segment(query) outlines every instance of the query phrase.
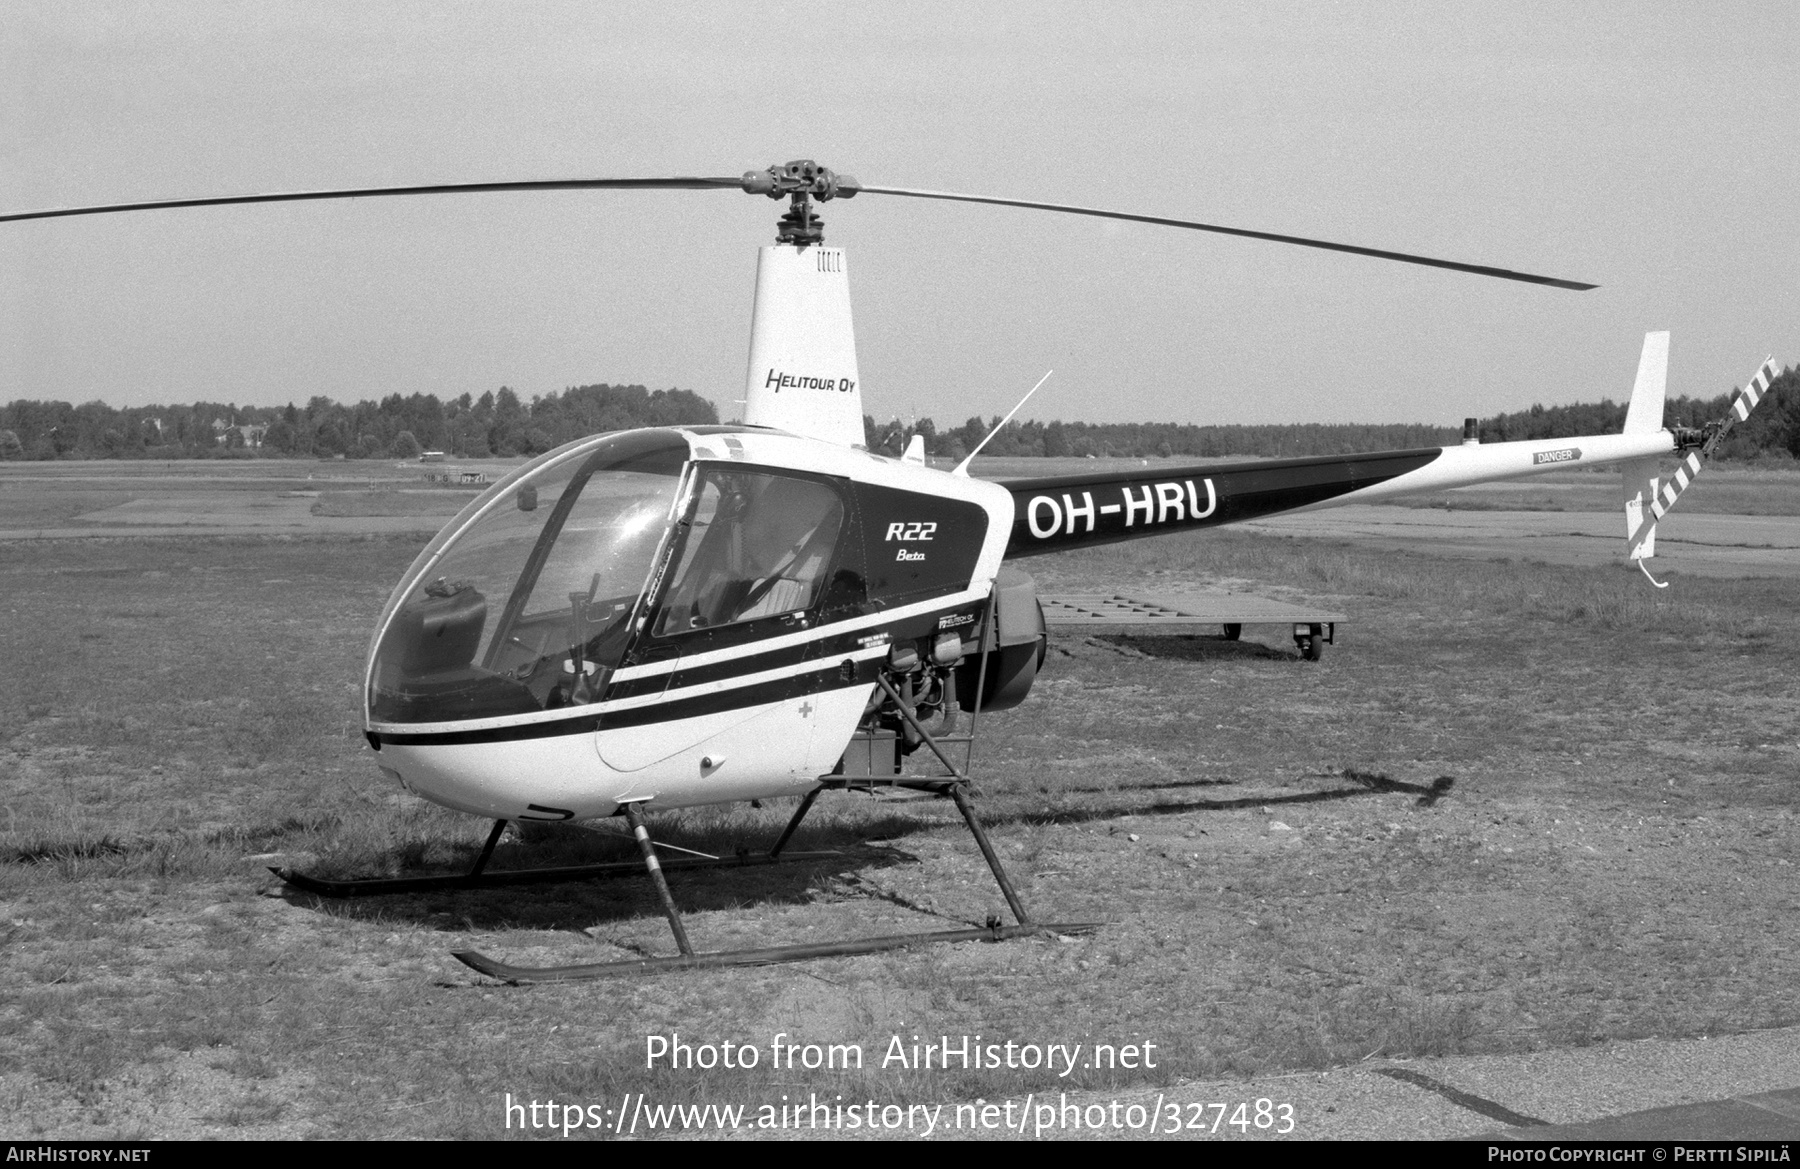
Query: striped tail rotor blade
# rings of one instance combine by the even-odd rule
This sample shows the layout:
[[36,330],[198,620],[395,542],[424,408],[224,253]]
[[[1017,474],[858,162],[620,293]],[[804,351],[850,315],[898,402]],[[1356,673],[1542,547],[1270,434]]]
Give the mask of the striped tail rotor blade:
[[1763,364],[1734,402],[1732,409],[1739,421],[1746,420],[1750,412],[1756,408],[1776,374],[1773,358],[1769,357]]
[[1683,459],[1672,476],[1661,487],[1651,502],[1651,508],[1657,521],[1661,519],[1673,508],[1676,501],[1699,474],[1702,467],[1700,452],[1690,451]]
[[1777,372],[1773,356],[1765,361],[1733,401],[1729,411],[1719,427],[1698,451],[1689,450],[1672,476],[1662,484],[1651,501],[1651,510],[1656,520],[1662,519],[1699,474],[1703,465],[1702,459],[1711,457],[1734,424],[1747,419],[1764,398]]
[[1703,448],[1702,453],[1710,457],[1734,425],[1747,419],[1752,411],[1760,404],[1777,372],[1773,357],[1769,357],[1762,365],[1733,401],[1730,409],[1719,430],[1713,434]]

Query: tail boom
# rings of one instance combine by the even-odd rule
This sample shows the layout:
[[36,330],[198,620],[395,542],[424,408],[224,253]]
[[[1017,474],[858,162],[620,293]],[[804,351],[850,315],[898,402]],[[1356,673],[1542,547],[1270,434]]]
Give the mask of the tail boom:
[[1312,458],[1103,472],[1002,482],[1014,499],[1014,521],[1006,555],[1016,557],[1167,533],[1185,528],[1214,526],[1292,512],[1307,511],[1530,476],[1570,467],[1604,465],[1665,455],[1676,449],[1674,435],[1660,430],[1652,434],[1590,436]]
[[1603,466],[1669,454],[1676,449],[1674,436],[1666,430],[1643,434],[1598,435],[1461,446],[1442,448],[1441,457],[1416,471],[1356,492],[1354,497],[1313,506],[1330,506],[1337,503],[1366,502],[1397,496],[1524,478],[1568,468]]

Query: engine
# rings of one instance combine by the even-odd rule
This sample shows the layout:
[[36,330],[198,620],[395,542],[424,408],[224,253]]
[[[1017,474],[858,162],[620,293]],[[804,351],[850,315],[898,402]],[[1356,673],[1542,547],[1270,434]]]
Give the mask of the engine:
[[[992,632],[978,623],[965,631],[940,633],[930,638],[895,641],[882,675],[933,738],[956,732],[958,715],[964,711],[999,712],[1019,705],[1028,693],[1047,652],[1046,627],[1032,578],[1023,571],[1003,566],[996,581]],[[898,702],[878,688],[865,715],[861,734],[879,741],[891,739],[899,755],[910,754],[924,743],[919,731],[902,716]],[[877,760],[876,773],[886,769]]]

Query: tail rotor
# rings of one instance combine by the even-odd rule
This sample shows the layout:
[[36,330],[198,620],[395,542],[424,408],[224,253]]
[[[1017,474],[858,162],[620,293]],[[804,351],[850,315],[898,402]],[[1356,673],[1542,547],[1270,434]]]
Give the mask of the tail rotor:
[[[1737,395],[1723,419],[1698,429],[1676,428],[1674,434],[1681,461],[1669,478],[1658,476],[1655,458],[1634,460],[1623,467],[1623,487],[1629,556],[1658,589],[1667,585],[1651,576],[1645,561],[1655,554],[1656,523],[1664,518],[1718,450],[1735,424],[1746,420],[1764,398],[1778,371],[1772,356],[1765,361]],[[1663,372],[1666,368],[1667,333],[1649,335],[1625,430],[1630,433],[1636,423],[1641,430],[1649,412],[1639,410],[1639,396],[1647,394],[1646,371],[1652,364],[1653,339],[1660,338],[1660,367],[1654,371],[1656,414],[1660,423]]]

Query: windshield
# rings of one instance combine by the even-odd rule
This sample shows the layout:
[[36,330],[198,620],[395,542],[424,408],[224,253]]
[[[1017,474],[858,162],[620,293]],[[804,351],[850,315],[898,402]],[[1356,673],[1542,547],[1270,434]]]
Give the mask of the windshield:
[[397,591],[370,665],[370,718],[383,722],[439,722],[529,713],[596,702],[625,648],[636,606],[670,525],[687,453],[686,440],[669,432],[639,432],[573,444],[497,486],[434,554],[428,549]]

